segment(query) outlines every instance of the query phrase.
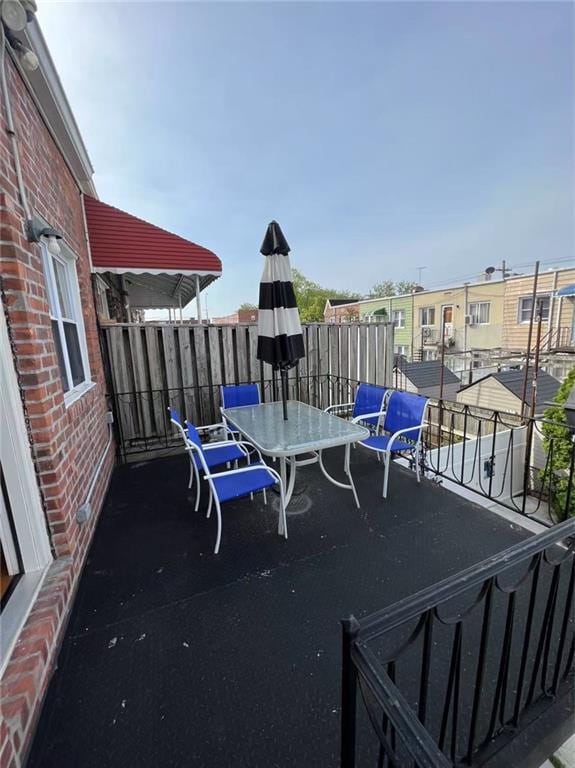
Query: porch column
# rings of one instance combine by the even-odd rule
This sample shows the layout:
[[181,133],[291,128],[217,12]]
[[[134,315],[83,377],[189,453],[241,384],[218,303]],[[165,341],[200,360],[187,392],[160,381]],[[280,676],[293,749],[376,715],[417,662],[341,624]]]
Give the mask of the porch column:
[[202,321],[201,308],[200,285],[200,276],[196,274],[195,279],[196,291],[197,313],[197,322],[200,324]]

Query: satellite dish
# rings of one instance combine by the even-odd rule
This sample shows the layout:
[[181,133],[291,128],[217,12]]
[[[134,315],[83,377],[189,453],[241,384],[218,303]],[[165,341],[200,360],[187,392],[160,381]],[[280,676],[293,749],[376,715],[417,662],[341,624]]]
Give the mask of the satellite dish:
[[492,266],[490,266],[485,269],[485,273],[490,275],[494,273],[496,270],[496,268]]

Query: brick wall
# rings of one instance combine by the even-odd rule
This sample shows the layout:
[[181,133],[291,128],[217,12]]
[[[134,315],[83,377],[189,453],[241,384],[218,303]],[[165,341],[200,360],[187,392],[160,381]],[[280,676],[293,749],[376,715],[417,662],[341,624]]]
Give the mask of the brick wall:
[[92,496],[92,517],[83,525],[76,523],[76,511],[83,502],[95,468],[107,443],[105,388],[91,284],[80,191],[11,60],[7,60],[8,79],[24,177],[32,209],[63,233],[66,242],[78,257],[77,268],[93,388],[66,409],[52,334],[39,246],[26,242],[12,156],[5,128],[5,111],[1,104],[0,161],[0,270],[4,305],[15,350],[15,364],[30,425],[31,449],[37,471],[53,552],[55,558],[13,652],[2,679],[2,724],[0,728],[0,766],[21,766],[57,654],[58,645],[70,606],[74,590],[104,497],[114,461],[113,445],[108,454]]

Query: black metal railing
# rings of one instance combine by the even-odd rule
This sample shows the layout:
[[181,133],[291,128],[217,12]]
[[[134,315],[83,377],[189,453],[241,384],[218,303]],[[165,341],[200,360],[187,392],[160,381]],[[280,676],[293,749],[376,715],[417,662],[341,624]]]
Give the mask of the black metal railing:
[[[184,417],[198,426],[221,422],[221,384],[112,392],[107,395],[114,414],[117,450],[121,461],[180,446],[180,440],[174,431],[168,417],[167,406],[175,408]],[[300,375],[295,369],[288,379],[288,398],[305,402],[322,409],[333,403],[353,401],[357,384],[351,380],[329,375]],[[282,396],[279,375],[258,381],[262,402],[278,400]]]
[[[542,418],[531,418],[444,401],[431,401],[424,437],[423,471],[428,475],[462,487],[484,498],[528,517],[535,517],[545,524],[553,524],[575,514],[575,494],[572,490],[575,479],[575,430],[566,424],[556,425]],[[565,462],[565,446],[569,446],[569,460]],[[553,426],[552,436],[548,426]]]
[[343,622],[341,768],[360,766],[438,768],[481,765],[557,701],[570,700],[573,690],[575,640],[573,606],[575,577],[574,518],[523,542],[460,573],[359,621],[352,617]]
[[[549,525],[575,513],[575,493],[571,493],[575,470],[575,450],[568,466],[556,461],[556,443],[568,441],[570,435],[544,440],[545,422],[445,401],[430,401],[422,458],[422,468],[425,475],[447,485],[451,484],[526,516],[534,516]],[[167,417],[167,407],[172,406],[197,426],[220,422],[220,384],[117,392],[109,395],[115,418],[118,453],[122,461],[181,446]],[[288,381],[289,397],[323,408],[333,404],[353,401],[359,382],[353,379],[330,375],[301,375],[295,368]],[[280,398],[279,377],[259,380],[261,395],[263,402]]]

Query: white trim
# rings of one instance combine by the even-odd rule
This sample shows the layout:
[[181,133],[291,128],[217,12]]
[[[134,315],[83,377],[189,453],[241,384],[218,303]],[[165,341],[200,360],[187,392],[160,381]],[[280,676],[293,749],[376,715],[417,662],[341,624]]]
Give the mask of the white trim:
[[[79,291],[79,283],[76,266],[77,257],[62,240],[61,245],[62,253],[57,256],[51,254],[43,242],[41,246],[45,280],[49,298],[51,321],[57,321],[68,387],[64,394],[65,401],[67,405],[83,394],[88,384],[92,384],[82,308]],[[82,382],[74,386],[72,373],[64,329],[64,320],[68,320],[76,326],[84,377]],[[64,317],[60,301],[54,266],[55,260],[63,266],[65,274],[66,285],[74,316],[69,318]]]
[[92,380],[87,380],[73,389],[64,394],[64,402],[66,409],[95,387],[97,383]]
[[0,446],[0,456],[10,501],[18,547],[25,572],[43,569],[52,559],[46,526],[23,413],[20,392],[12,361],[12,355],[2,303],[0,298]]
[[21,575],[2,613],[2,630],[0,634],[0,676],[2,675],[7,664],[10,659],[13,649],[39,592],[49,568],[47,565],[43,570]]
[[163,268],[157,269],[133,267],[93,266],[92,273],[104,273],[108,272],[113,274],[124,275],[132,274],[136,275],[140,274],[163,275],[209,276],[220,277],[223,271],[207,271],[188,269],[167,269]]

